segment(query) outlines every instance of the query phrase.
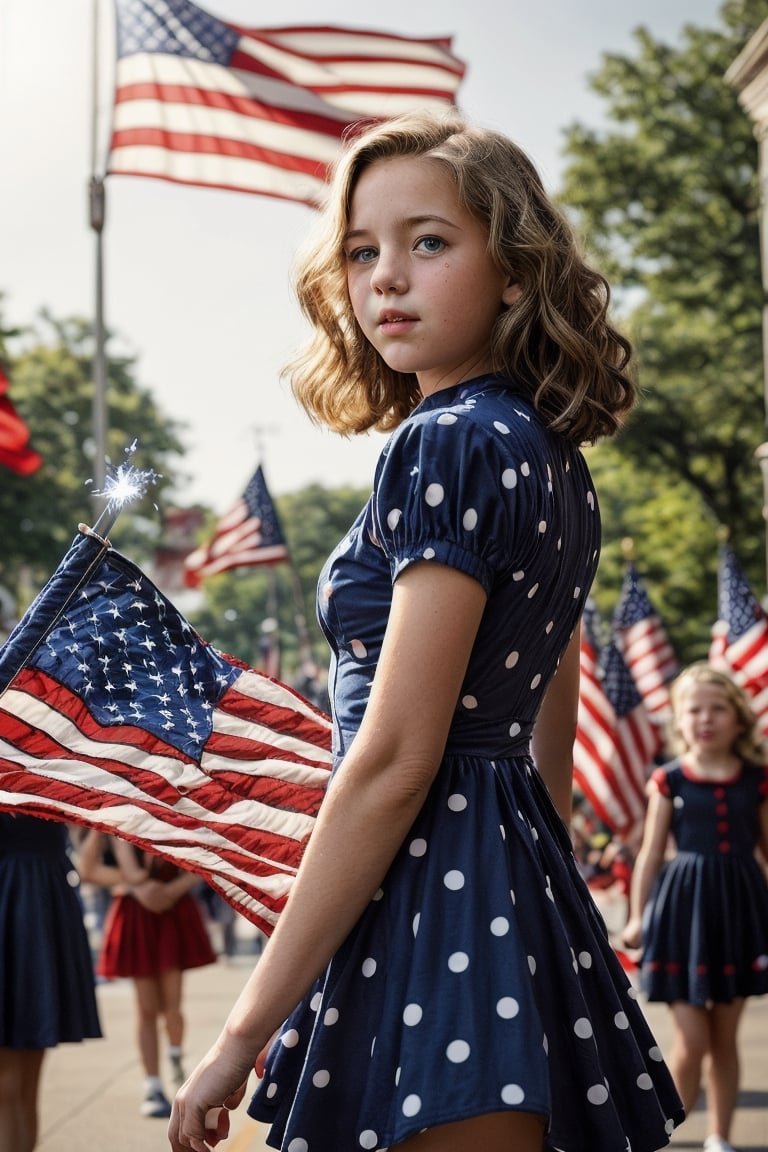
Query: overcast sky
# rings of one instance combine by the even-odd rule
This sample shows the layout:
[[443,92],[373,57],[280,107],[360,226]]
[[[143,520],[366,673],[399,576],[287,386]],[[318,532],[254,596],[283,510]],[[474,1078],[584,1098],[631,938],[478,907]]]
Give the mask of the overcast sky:
[[[137,359],[137,380],[152,391],[163,414],[185,423],[189,482],[177,493],[181,502],[203,501],[221,512],[240,494],[261,455],[272,494],[292,491],[309,484],[368,486],[382,438],[374,434],[349,441],[312,427],[279,379],[280,368],[300,339],[302,328],[290,286],[290,263],[315,215],[309,207],[248,194],[222,192],[133,177],[107,179],[107,224],[105,235],[106,324]],[[604,109],[587,85],[605,52],[635,53],[634,29],[641,23],[657,38],[676,44],[686,23],[717,27],[721,0],[540,0],[504,0],[390,0],[384,7],[351,0],[285,0],[278,10],[251,0],[211,0],[202,6],[217,16],[247,25],[340,24],[418,36],[452,35],[454,52],[468,64],[458,103],[474,120],[512,135],[532,155],[550,191],[558,189],[564,129],[575,120],[599,128]],[[0,0],[0,283],[6,324],[31,324],[45,307],[58,318],[93,315],[95,242],[88,225],[87,185],[92,166],[94,0]],[[111,107],[113,18],[110,0],[100,0],[100,61],[96,123],[97,171],[103,171]]]

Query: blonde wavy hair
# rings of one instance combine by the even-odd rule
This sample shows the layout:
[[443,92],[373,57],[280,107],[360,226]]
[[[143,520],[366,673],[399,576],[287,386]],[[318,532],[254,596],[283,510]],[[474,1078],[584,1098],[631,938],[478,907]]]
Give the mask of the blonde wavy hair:
[[585,264],[566,218],[546,195],[536,169],[519,147],[501,133],[472,126],[456,112],[440,115],[421,110],[376,124],[348,138],[335,169],[317,231],[295,267],[295,286],[300,306],[312,329],[308,344],[283,370],[297,399],[313,420],[343,434],[395,428],[421,400],[416,376],[392,371],[365,338],[353,314],[348,295],[344,247],[352,196],[361,173],[378,160],[400,157],[427,157],[443,166],[454,178],[461,204],[488,229],[490,254],[500,270],[508,272],[523,289],[519,302],[501,311],[491,338],[493,370],[508,377],[528,395],[548,427],[581,444],[615,433],[636,400],[636,386],[629,372],[631,344],[606,320],[611,292],[605,278]]
[[743,759],[751,762],[763,763],[766,757],[765,741],[758,729],[758,721],[747,693],[725,672],[703,660],[690,665],[676,678],[671,687],[672,720],[670,726],[670,744],[674,752],[682,755],[689,748],[682,736],[677,719],[684,697],[693,686],[699,684],[712,685],[722,690],[736,713],[740,731],[734,745],[734,752]]

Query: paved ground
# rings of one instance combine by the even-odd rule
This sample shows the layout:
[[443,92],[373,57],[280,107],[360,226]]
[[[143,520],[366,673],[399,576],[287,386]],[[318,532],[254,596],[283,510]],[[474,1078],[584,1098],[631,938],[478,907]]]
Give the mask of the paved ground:
[[[131,982],[122,981],[98,987],[98,997],[105,1039],[61,1047],[48,1055],[43,1073],[40,1152],[168,1152],[164,1120],[143,1119],[138,1112],[143,1081],[133,1042],[133,1010]],[[743,1066],[741,1095],[732,1140],[740,1152],[768,1152],[768,997],[749,1003],[742,1031]],[[255,957],[239,955],[235,960],[186,974],[185,1002],[188,1025],[187,1059],[191,1066],[212,1041],[245,980]],[[237,1114],[231,1138],[219,1147],[225,1152],[264,1152],[264,1128],[246,1117],[242,1108]],[[696,1110],[673,1139],[673,1149],[700,1149],[706,1132],[704,1112]],[[647,1011],[662,1048],[669,1045],[670,1035],[666,1007],[650,1006]]]

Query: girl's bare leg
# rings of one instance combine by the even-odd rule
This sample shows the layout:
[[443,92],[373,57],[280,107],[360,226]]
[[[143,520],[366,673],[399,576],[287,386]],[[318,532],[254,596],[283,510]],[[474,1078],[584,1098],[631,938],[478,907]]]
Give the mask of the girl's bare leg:
[[674,1039],[668,1062],[670,1070],[687,1115],[693,1110],[700,1095],[702,1066],[709,1047],[710,1037],[708,1014],[706,1009],[678,1000],[670,1006],[674,1025]]
[[743,997],[728,1004],[722,1003],[714,1004],[709,1013],[710,1035],[710,1057],[707,1075],[707,1105],[709,1124],[709,1132],[728,1139],[739,1090],[740,1068],[737,1035],[744,1003]]
[[174,1046],[181,1047],[183,1042],[184,1022],[182,1011],[182,973],[178,968],[162,972],[159,976],[163,1015],[169,1044]]
[[45,1049],[23,1050],[0,1048],[0,1148],[20,1152],[32,1152],[37,1142],[38,1126],[38,1091]]
[[145,1076],[159,1076],[158,1018],[162,1008],[160,984],[156,977],[136,977],[134,981],[136,1004],[137,1045]]
[[429,1129],[420,1134],[394,1146],[398,1152],[543,1152],[545,1122],[541,1116],[522,1112],[507,1111],[487,1114],[470,1119]]

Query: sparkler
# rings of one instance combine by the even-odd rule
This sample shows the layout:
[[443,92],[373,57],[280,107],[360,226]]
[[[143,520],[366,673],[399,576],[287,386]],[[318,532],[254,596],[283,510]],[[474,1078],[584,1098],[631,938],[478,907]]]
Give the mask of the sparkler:
[[132,444],[125,450],[128,461],[117,466],[107,464],[107,473],[103,490],[93,493],[106,499],[106,504],[93,527],[80,523],[78,527],[81,533],[95,537],[109,548],[108,535],[125,505],[141,498],[151,483],[156,483],[159,477],[155,470],[139,470],[129,463],[130,458],[136,450],[138,441],[134,440]]

